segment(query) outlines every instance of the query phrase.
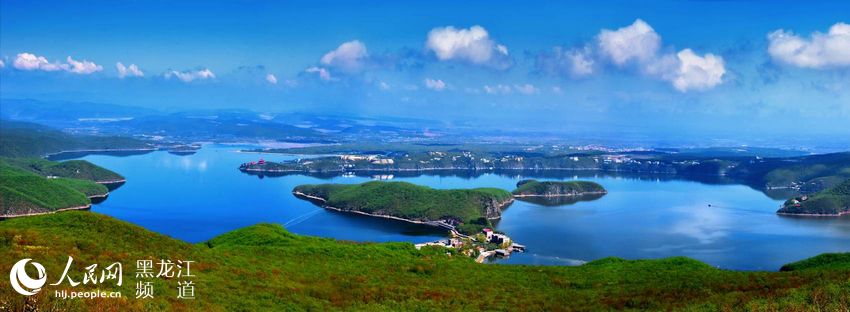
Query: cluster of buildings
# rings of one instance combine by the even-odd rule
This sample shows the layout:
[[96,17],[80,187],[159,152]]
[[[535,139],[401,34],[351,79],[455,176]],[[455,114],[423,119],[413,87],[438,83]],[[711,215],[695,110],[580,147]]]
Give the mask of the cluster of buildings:
[[[418,249],[427,246],[438,246],[452,249],[461,250],[463,254],[472,257],[477,254],[476,261],[480,263],[486,259],[494,256],[507,257],[513,252],[524,252],[526,247],[512,242],[510,238],[506,235],[494,232],[492,229],[484,228],[481,234],[483,241],[479,240],[474,237],[464,236],[458,235],[448,239],[418,244],[414,245]],[[487,249],[494,245],[500,248],[492,249]]]
[[[368,161],[373,164],[388,165],[394,164],[394,160],[389,158],[382,158],[377,155],[358,155],[347,154],[339,156],[341,160],[346,161]],[[354,165],[348,164],[352,167]]]

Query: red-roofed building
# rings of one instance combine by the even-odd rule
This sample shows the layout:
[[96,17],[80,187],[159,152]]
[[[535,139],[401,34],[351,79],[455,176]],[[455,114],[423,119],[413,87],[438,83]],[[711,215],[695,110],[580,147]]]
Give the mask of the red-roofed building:
[[493,231],[490,229],[488,228],[484,228],[486,229],[481,230],[485,233],[487,241],[491,241],[490,240],[493,234]]

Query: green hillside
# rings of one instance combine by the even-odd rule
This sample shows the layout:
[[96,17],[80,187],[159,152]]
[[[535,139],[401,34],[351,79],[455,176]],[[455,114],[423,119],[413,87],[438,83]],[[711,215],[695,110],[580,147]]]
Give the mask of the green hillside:
[[[0,287],[0,300],[6,309],[17,311],[29,303],[40,310],[191,311],[278,311],[291,310],[448,311],[471,310],[511,311],[624,310],[753,311],[842,311],[848,309],[850,258],[847,254],[821,256],[829,259],[806,260],[807,264],[785,267],[792,272],[740,272],[721,270],[691,259],[675,258],[629,261],[610,257],[575,267],[478,264],[465,257],[449,256],[436,247],[417,250],[409,243],[356,243],[291,234],[278,225],[261,224],[226,233],[205,243],[191,245],[109,217],[89,212],[66,212],[55,214],[0,221],[0,266],[7,269],[18,259],[31,258],[45,266],[50,282],[63,270],[69,254],[74,256],[74,272],[78,274],[89,264],[105,265],[120,261],[124,265],[122,286],[107,282],[94,286],[81,284],[73,290],[121,290],[123,299],[61,300],[52,295],[57,286],[48,285],[35,297],[23,297],[8,287]],[[153,278],[154,298],[135,300],[135,259],[195,260],[192,267],[197,299],[189,301],[174,298],[178,279]]]
[[[354,185],[331,184],[309,185],[297,186],[292,192],[300,193],[325,199],[327,206],[350,211],[358,211],[373,214],[393,216],[418,221],[428,221],[451,220],[463,223],[488,225],[486,219],[500,217],[502,207],[511,201],[511,194],[503,190],[492,188],[486,188],[455,190],[439,190],[404,182],[389,182],[373,181]],[[469,231],[478,231],[478,227],[469,229]]]
[[37,124],[5,120],[1,120],[0,125],[0,156],[9,157],[40,157],[48,154],[62,151],[79,150],[129,149],[150,148],[147,143],[133,138],[108,136],[81,136],[69,134]]
[[108,187],[89,180],[76,179],[70,178],[56,178],[49,181],[74,189],[84,194],[88,197],[97,196],[102,196],[109,193]]
[[837,215],[847,213],[850,209],[850,180],[847,180],[829,189],[822,191],[810,196],[801,196],[790,199],[784,203],[783,207],[779,211],[779,213],[794,214],[829,215]]
[[0,215],[8,216],[24,214],[49,212],[65,208],[90,205],[90,200],[83,192],[95,186],[85,184],[94,182],[76,180],[56,181],[59,179],[49,179],[10,165],[0,160],[0,211]]
[[604,187],[597,183],[588,181],[546,181],[542,182],[535,180],[524,180],[517,183],[517,187],[512,193],[519,196],[575,196],[606,193]]
[[43,176],[52,176],[87,180],[99,182],[114,181],[119,181],[124,180],[124,177],[114,172],[96,165],[84,160],[71,160],[59,162],[36,158],[0,158],[0,161],[4,161],[14,166],[28,170]]

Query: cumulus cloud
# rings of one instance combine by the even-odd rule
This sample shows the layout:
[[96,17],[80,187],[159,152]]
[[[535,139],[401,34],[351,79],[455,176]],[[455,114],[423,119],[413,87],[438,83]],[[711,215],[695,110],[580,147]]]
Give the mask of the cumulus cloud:
[[774,31],[768,34],[769,45],[768,52],[773,59],[779,62],[799,67],[819,69],[834,67],[845,67],[850,66],[850,25],[840,22],[833,25],[826,34],[815,32],[808,38],[804,38],[782,29]]
[[216,77],[212,71],[208,69],[200,69],[202,70],[178,71],[172,70],[165,73],[164,76],[168,79],[174,77],[184,82],[190,82],[196,80],[201,80],[212,79]]
[[265,78],[266,81],[272,84],[277,84],[278,82],[278,81],[275,75],[271,74],[267,74]]
[[58,63],[52,63],[48,61],[45,57],[41,56],[37,56],[33,54],[29,53],[18,53],[13,63],[14,67],[21,70],[34,70],[53,71],[57,71],[62,69]]
[[643,71],[647,74],[653,77],[670,82],[675,89],[681,92],[685,92],[693,90],[705,90],[710,89],[722,83],[722,79],[726,72],[724,61],[722,57],[709,53],[700,56],[690,49],[684,49],[675,54],[665,54],[656,56],[654,59],[643,64]]
[[696,55],[691,49],[685,49],[677,53],[678,65],[678,69],[675,73],[672,83],[677,90],[684,92],[691,90],[703,90],[711,88],[721,83],[725,70],[724,62],[721,57],[708,53],[703,56]]
[[428,78],[424,80],[425,87],[436,91],[441,91],[445,89],[447,85],[444,81],[437,79],[432,79]]
[[597,37],[598,44],[603,54],[609,57],[616,64],[621,66],[632,60],[647,61],[655,57],[660,47],[661,39],[651,26],[642,20],[638,18],[633,24],[614,30],[603,29]]
[[325,68],[313,66],[306,69],[305,72],[309,74],[314,74],[318,75],[319,78],[324,81],[330,81],[335,80],[331,75],[329,71]]
[[139,69],[137,65],[133,64],[126,66],[120,62],[116,63],[116,70],[117,68],[119,78],[130,77],[143,77],[144,73]]
[[594,73],[594,65],[595,63],[590,46],[585,46],[584,48],[578,49],[565,49],[561,47],[556,47],[549,53],[542,53],[537,57],[536,64],[538,69],[546,73],[553,74],[566,75],[575,78],[584,77]]
[[66,70],[73,73],[84,74],[89,74],[103,70],[102,66],[96,64],[87,60],[77,61],[68,56],[66,59],[68,66]]
[[426,44],[426,49],[433,52],[438,60],[445,61],[454,60],[467,62],[479,65],[486,65],[502,69],[510,67],[512,63],[507,47],[497,43],[491,39],[486,29],[480,26],[476,25],[466,29],[458,29],[452,26],[434,28],[428,34]]
[[364,62],[368,56],[367,48],[363,43],[357,40],[353,40],[342,44],[334,50],[327,53],[320,58],[320,63],[325,66],[337,68],[345,71],[352,72],[357,71],[363,68]]
[[628,67],[636,69],[645,76],[670,82],[675,89],[681,92],[710,89],[722,83],[726,72],[724,60],[721,56],[709,53],[699,55],[689,48],[682,49],[677,53],[661,53],[661,38],[652,27],[641,19],[637,19],[630,25],[614,30],[603,29],[596,37],[596,46],[586,45],[582,48],[564,49],[556,46],[551,53],[542,53],[537,60],[537,68],[543,72],[565,75],[576,78],[590,75],[596,72],[595,61],[609,62],[620,68]]
[[33,70],[50,71],[64,71],[79,74],[89,74],[100,71],[102,70],[102,66],[98,65],[93,62],[86,60],[78,61],[69,56],[66,59],[66,63],[56,62],[50,62],[43,56],[37,56],[32,53],[18,53],[13,63],[14,67],[20,70],[35,71]]

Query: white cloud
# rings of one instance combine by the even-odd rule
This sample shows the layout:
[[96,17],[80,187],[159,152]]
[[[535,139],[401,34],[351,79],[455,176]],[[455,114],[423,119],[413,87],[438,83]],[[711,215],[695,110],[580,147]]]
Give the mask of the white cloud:
[[2,60],[0,60],[0,68],[5,68],[5,62]]
[[68,66],[66,70],[73,73],[82,74],[90,74],[95,72],[102,71],[102,66],[98,65],[93,62],[87,61],[88,60],[77,61],[68,56],[66,59]]
[[489,37],[487,30],[480,26],[476,25],[466,29],[457,29],[452,26],[434,28],[428,34],[426,45],[426,49],[434,52],[437,58],[442,61],[454,60],[465,61],[473,64],[488,65],[498,68],[506,68],[512,65],[507,47],[497,43]]
[[711,88],[721,83],[725,71],[724,62],[722,57],[709,53],[701,57],[693,52],[691,49],[685,49],[676,54],[679,62],[678,70],[672,82],[675,88],[680,91],[685,92],[692,89],[697,90],[703,90]]
[[527,84],[516,84],[518,85],[514,85],[514,89],[518,92],[526,95],[535,94],[539,92],[539,89],[534,86],[535,85]]
[[54,71],[61,70],[60,64],[55,63],[50,63],[45,57],[41,56],[37,56],[33,54],[29,53],[18,53],[13,63],[14,67],[21,70],[33,70]]
[[278,82],[276,76],[270,73],[271,74],[267,74],[265,78],[266,81],[272,84],[277,84]]
[[317,74],[321,80],[326,81],[330,81],[334,80],[330,73],[327,69],[321,67],[317,67],[313,66],[306,69],[305,72],[308,73],[313,74]]
[[143,77],[144,73],[139,69],[137,65],[133,64],[126,66],[120,62],[116,63],[116,70],[117,68],[119,78],[130,77]]
[[424,80],[425,87],[436,91],[441,91],[445,89],[447,85],[444,81],[437,79],[432,79],[428,78]]
[[216,77],[214,73],[208,69],[201,69],[203,70],[185,71],[176,71],[172,70],[165,73],[165,77],[168,79],[175,77],[180,80],[184,82],[190,82],[196,80],[201,80],[212,79]]
[[655,32],[653,28],[641,19],[637,19],[633,24],[614,30],[603,29],[597,37],[598,44],[603,54],[607,56],[616,64],[621,66],[632,60],[646,61],[652,59],[656,54],[659,49],[661,40],[660,36]]
[[378,81],[377,83],[378,87],[382,90],[387,90],[391,89],[391,86],[387,83],[383,81]]
[[850,66],[850,25],[840,22],[830,27],[829,32],[825,34],[816,31],[808,38],[803,38],[792,33],[779,29],[768,34],[769,45],[768,52],[774,60],[787,64],[799,67],[820,69],[821,68]]
[[499,84],[494,86],[486,85],[483,88],[486,94],[499,94],[503,95],[510,94],[512,91],[511,86]]
[[704,90],[712,88],[722,83],[726,71],[723,57],[709,53],[702,56],[698,55],[688,48],[681,50],[677,54],[659,52],[661,45],[661,38],[650,25],[638,18],[633,24],[613,31],[603,29],[597,37],[598,46],[601,51],[601,55],[620,67],[630,63],[636,64],[642,72],[652,77],[670,82],[674,88],[681,92],[686,92],[692,90]]
[[593,58],[592,51],[590,45],[580,49],[572,49],[566,50],[560,47],[555,47],[551,53],[543,53],[538,57],[536,66],[543,71],[552,74],[563,74],[575,78],[584,77],[594,73],[594,66],[595,62]]
[[342,43],[338,48],[323,55],[320,61],[321,64],[327,66],[342,69],[340,70],[351,72],[359,70],[363,67],[363,63],[368,55],[366,45],[357,40]]
[[16,58],[13,63],[14,67],[20,70],[24,70],[31,71],[35,70],[48,71],[65,71],[78,74],[89,74],[100,71],[102,70],[102,66],[98,65],[93,62],[85,60],[81,61],[78,61],[69,56],[65,59],[67,63],[54,62],[50,62],[44,57],[25,52],[17,54]]

